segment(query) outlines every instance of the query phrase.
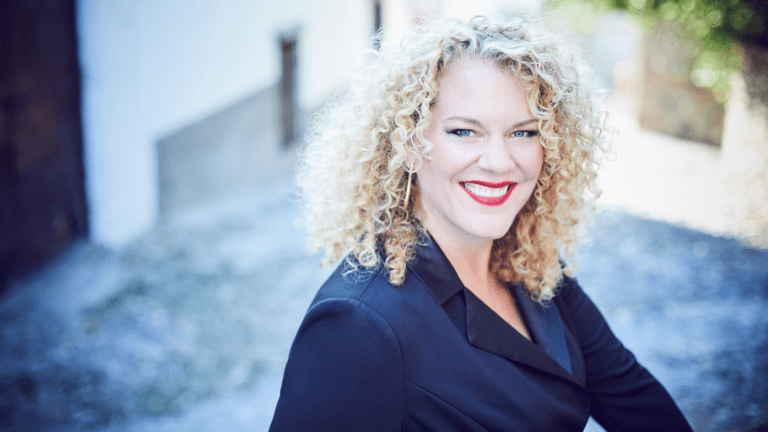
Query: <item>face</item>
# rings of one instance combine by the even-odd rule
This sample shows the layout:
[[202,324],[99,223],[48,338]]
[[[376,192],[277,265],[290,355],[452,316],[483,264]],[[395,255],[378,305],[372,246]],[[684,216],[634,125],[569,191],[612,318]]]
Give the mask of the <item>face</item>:
[[419,218],[432,235],[438,238],[448,236],[455,241],[489,241],[503,237],[509,229],[518,213],[533,192],[542,166],[543,154],[538,135],[538,126],[528,108],[526,92],[511,73],[483,60],[471,59],[455,59],[438,80],[438,99],[432,110],[432,120],[425,132],[425,138],[434,145],[417,172],[418,183],[421,191],[421,211]]

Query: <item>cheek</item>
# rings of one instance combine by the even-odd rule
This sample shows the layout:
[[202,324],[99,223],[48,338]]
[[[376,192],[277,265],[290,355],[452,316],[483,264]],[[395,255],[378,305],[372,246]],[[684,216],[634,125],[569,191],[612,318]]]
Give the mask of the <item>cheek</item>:
[[543,163],[544,153],[543,148],[539,145],[535,146],[537,147],[531,149],[529,153],[526,154],[523,162],[521,165],[523,169],[528,175],[530,177],[538,177],[542,167]]
[[452,146],[439,140],[431,141],[433,147],[424,159],[421,167],[416,173],[434,182],[442,182],[450,180],[460,169],[464,156],[460,147]]

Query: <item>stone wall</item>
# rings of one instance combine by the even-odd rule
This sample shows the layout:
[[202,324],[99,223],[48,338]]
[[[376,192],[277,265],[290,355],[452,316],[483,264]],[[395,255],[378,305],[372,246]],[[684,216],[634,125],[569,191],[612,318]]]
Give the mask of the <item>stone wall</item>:
[[722,156],[723,170],[726,175],[724,180],[731,191],[731,206],[734,216],[739,223],[741,233],[750,243],[764,248],[768,248],[768,91],[768,49],[747,45],[744,49],[744,69],[742,74],[735,75],[731,81],[732,92],[727,103],[724,134],[722,142]]
[[696,87],[690,80],[695,54],[698,48],[697,42],[682,38],[673,25],[661,21],[652,31],[647,33],[644,39],[645,83],[641,106],[640,123],[643,128],[663,133],[683,139],[708,143],[717,146],[721,143],[724,114],[724,107],[709,89]]

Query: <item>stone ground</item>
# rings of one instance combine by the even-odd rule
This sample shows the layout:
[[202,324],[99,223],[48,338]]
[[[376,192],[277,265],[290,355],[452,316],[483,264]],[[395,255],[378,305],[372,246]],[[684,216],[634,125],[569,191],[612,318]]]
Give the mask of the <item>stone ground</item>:
[[[212,203],[177,215],[129,246],[115,253],[81,241],[44,268],[16,282],[0,301],[0,429],[10,431],[248,431],[268,429],[289,347],[308,304],[327,273],[317,267],[318,256],[302,251],[303,232],[292,224],[298,213],[286,181],[272,186],[269,195]],[[738,241],[630,215],[619,210],[601,209],[592,230],[593,243],[583,249],[579,279],[605,315],[615,332],[671,393],[697,431],[765,429],[768,412],[768,252],[743,246]],[[587,430],[601,430],[593,424]]]

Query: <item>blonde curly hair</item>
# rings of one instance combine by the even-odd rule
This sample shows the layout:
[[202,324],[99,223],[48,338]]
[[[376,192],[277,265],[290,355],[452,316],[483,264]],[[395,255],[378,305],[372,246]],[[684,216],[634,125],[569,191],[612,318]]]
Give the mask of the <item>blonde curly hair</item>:
[[[410,199],[404,203],[410,172],[416,171],[433,146],[423,137],[438,93],[438,79],[455,57],[486,59],[511,72],[527,91],[529,109],[538,123],[545,160],[534,191],[506,235],[494,242],[489,269],[505,282],[521,283],[537,301],[549,301],[564,273],[572,277],[578,236],[578,223],[592,208],[599,193],[595,184],[599,149],[608,150],[603,131],[603,111],[597,108],[595,80],[575,48],[533,19],[522,17],[496,22],[481,16],[469,20],[443,19],[419,23],[403,40],[399,47],[385,44],[361,75],[353,77],[345,89],[315,116],[296,179],[299,192],[304,199],[310,246],[314,249],[328,248],[321,266],[327,266],[345,256],[352,270],[377,267],[381,260],[376,251],[382,247],[391,285],[403,284],[406,267],[426,232],[414,215],[419,207],[418,181],[412,180]],[[416,161],[416,167],[406,165],[406,161]]]

